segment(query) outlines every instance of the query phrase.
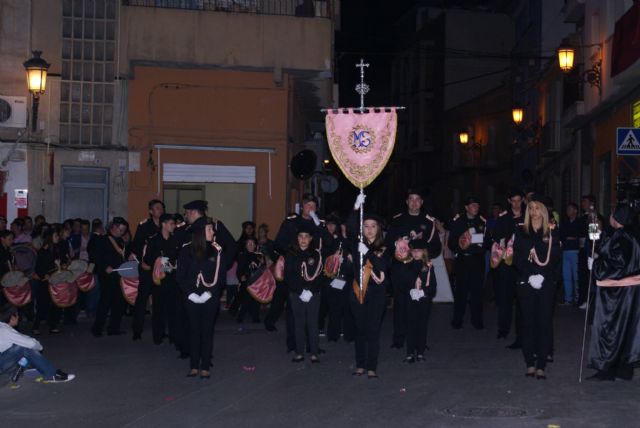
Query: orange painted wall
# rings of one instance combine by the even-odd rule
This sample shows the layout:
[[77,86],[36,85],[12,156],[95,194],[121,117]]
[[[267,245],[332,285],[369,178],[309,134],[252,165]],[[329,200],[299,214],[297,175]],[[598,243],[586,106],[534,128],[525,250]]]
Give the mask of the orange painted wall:
[[129,172],[128,216],[132,224],[146,217],[148,200],[158,197],[158,167],[162,178],[161,165],[157,166],[157,144],[265,148],[273,148],[277,152],[271,156],[272,196],[268,196],[268,154],[262,153],[161,149],[161,162],[227,165],[252,165],[256,167],[256,178],[254,207],[255,221],[269,223],[271,230],[276,231],[286,211],[287,149],[287,133],[289,100],[287,83],[277,87],[270,72],[238,71],[214,69],[185,69],[137,66],[128,87],[128,141],[130,151],[140,151],[140,172]]

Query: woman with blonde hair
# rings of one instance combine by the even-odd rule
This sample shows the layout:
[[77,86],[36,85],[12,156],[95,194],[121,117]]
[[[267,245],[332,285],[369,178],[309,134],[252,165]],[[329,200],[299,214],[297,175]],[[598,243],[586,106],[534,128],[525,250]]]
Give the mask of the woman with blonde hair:
[[514,245],[514,261],[518,274],[517,294],[522,310],[522,336],[523,354],[527,367],[526,376],[538,379],[546,379],[545,369],[548,355],[552,352],[553,330],[552,323],[555,292],[555,282],[556,270],[561,260],[560,242],[557,229],[550,224],[548,211],[541,195],[534,194],[527,205],[523,226],[516,230]]

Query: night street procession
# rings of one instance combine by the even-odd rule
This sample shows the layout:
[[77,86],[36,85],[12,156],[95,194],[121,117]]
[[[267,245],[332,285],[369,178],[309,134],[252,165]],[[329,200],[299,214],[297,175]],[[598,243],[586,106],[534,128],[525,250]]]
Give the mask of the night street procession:
[[0,0],[0,425],[10,427],[412,427],[597,428],[640,427],[640,223],[640,0]]

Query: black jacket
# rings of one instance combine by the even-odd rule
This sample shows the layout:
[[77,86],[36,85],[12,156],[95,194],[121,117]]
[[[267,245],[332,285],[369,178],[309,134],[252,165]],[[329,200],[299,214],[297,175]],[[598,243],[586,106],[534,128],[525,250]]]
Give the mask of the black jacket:
[[394,248],[395,241],[402,237],[410,237],[412,231],[417,235],[422,234],[422,238],[428,242],[428,249],[429,257],[433,259],[439,256],[442,250],[442,247],[439,236],[435,226],[435,218],[423,213],[415,216],[405,212],[395,216],[390,226],[385,240],[387,248]]
[[[218,258],[223,257],[211,244],[207,245],[207,255],[201,260],[197,259],[192,248],[191,243],[187,243],[181,250],[179,256],[176,278],[179,286],[185,296],[194,293],[200,295],[206,291],[213,293],[220,293],[226,274],[226,270],[223,266],[223,262],[224,258],[220,260],[219,268],[216,272],[218,265]],[[217,272],[217,280],[213,287],[206,287],[202,285],[197,286],[198,280],[198,276],[201,272],[206,283],[213,283]]]
[[136,255],[140,261],[143,255],[143,251],[148,239],[153,236],[160,232],[160,226],[155,224],[152,218],[149,218],[141,222],[140,222],[136,230],[135,236],[132,243],[132,252]]
[[[309,249],[305,250],[291,251],[285,256],[285,281],[289,287],[290,293],[300,294],[304,290],[308,290],[315,294],[319,293],[323,278],[322,271],[322,262],[320,254],[315,249]],[[306,281],[302,273],[306,271],[307,277],[313,277],[319,266],[320,272],[314,280]]]
[[[523,226],[517,230],[514,242],[514,252],[513,261],[518,273],[518,278],[519,282],[528,283],[529,276],[540,274],[545,278],[544,283],[553,283],[557,275],[557,269],[561,262],[561,249],[559,235],[557,229],[552,229],[549,237],[544,237],[542,231],[526,233]],[[550,244],[551,250],[548,264],[545,266],[540,266],[529,258],[531,249],[534,248],[538,258],[542,264],[546,261]]]
[[471,228],[475,229],[476,233],[485,233],[485,222],[479,215],[472,219],[469,219],[465,212],[463,214],[455,217],[451,225],[448,243],[448,247],[458,256],[463,255],[484,255],[485,249],[485,245],[475,244],[471,244],[467,249],[463,250],[459,245],[459,239],[461,235]]

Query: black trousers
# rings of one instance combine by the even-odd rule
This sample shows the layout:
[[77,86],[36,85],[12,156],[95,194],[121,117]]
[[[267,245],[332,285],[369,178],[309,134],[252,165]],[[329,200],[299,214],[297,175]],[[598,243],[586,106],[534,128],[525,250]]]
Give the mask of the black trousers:
[[295,341],[295,350],[297,355],[304,355],[305,345],[308,341],[310,353],[313,355],[318,355],[319,343],[319,337],[318,320],[321,297],[319,293],[314,293],[309,302],[304,302],[299,298],[299,294],[294,293],[290,293],[289,300],[294,319]]
[[415,301],[409,298],[407,306],[407,318],[408,322],[407,331],[407,355],[412,355],[414,354],[423,355],[426,348],[428,321],[431,309],[432,299],[429,297],[425,297],[417,301]]
[[142,334],[144,327],[144,321],[147,304],[152,292],[152,288],[154,285],[151,271],[145,271],[143,270],[140,272],[138,292],[134,306],[133,313],[133,322],[132,324],[133,332],[137,334]]
[[107,318],[109,315],[109,324],[107,328],[107,333],[116,333],[120,331],[122,317],[126,304],[120,284],[120,276],[116,273],[100,275],[100,296],[96,316],[92,330],[96,333],[102,333]]
[[325,292],[327,297],[329,312],[329,318],[327,332],[327,339],[330,341],[337,341],[340,337],[340,333],[344,334],[344,340],[353,342],[355,334],[355,328],[349,304],[349,296],[351,292],[350,288],[352,281],[346,281],[345,287],[341,290],[334,288],[329,285]]
[[189,342],[190,368],[198,370],[210,370],[213,348],[214,325],[219,307],[219,301],[220,297],[219,293],[212,292],[212,297],[204,303],[199,304],[186,300],[186,310],[189,321]]
[[[167,327],[170,332],[172,328],[175,328],[175,303],[172,305],[170,301],[170,291],[171,287],[176,288],[175,281],[172,277],[164,279],[159,286],[154,284],[151,289],[152,301],[152,333],[154,343],[159,344],[167,334]],[[175,297],[175,290],[173,297]]]
[[33,330],[39,330],[41,322],[46,321],[50,329],[56,329],[60,321],[62,313],[62,309],[59,308],[52,302],[48,287],[49,285],[47,281],[34,280],[32,291],[36,291],[34,296],[36,305],[35,317],[33,325]]
[[410,299],[405,288],[404,290],[401,284],[394,284],[393,289],[393,336],[392,338],[393,344],[399,347],[404,346],[407,333],[407,313]]
[[330,279],[323,277],[323,280],[320,291],[320,301],[318,321],[318,326],[319,330],[325,331],[328,329],[328,325],[327,319],[330,314],[330,309],[329,292],[330,284],[329,286]]
[[483,328],[483,310],[484,254],[467,256],[457,255],[455,262],[455,270],[456,276],[454,300],[454,311],[452,325],[461,327],[468,303],[470,307],[472,325],[477,328]]
[[536,290],[527,283],[518,285],[517,291],[522,311],[522,342],[524,359],[527,367],[535,367],[543,370],[546,366],[547,356],[551,354],[553,347],[553,314],[555,294],[556,290],[554,281],[545,279],[540,290]]
[[498,332],[508,334],[511,328],[513,316],[514,302],[516,303],[515,308],[515,322],[516,340],[519,340],[521,333],[521,312],[519,303],[516,297],[517,277],[517,272],[514,266],[508,266],[503,263],[495,270],[495,296],[498,312]]
[[265,325],[271,327],[275,327],[275,325],[284,310],[285,312],[286,330],[287,340],[287,349],[290,351],[296,349],[293,316],[289,302],[289,295],[288,286],[283,282],[278,282],[274,294],[269,310],[264,321]]
[[177,287],[176,293],[178,297],[176,304],[176,321],[174,343],[176,348],[182,355],[189,355],[189,337],[190,331],[189,324],[189,317],[187,313],[187,304],[188,302],[187,297],[179,287]]
[[386,294],[384,286],[376,284],[371,281],[362,304],[359,303],[354,293],[350,292],[350,304],[355,323],[356,332],[355,341],[356,367],[362,369],[376,371],[377,367],[380,345],[380,332],[383,318],[386,307]]
[[250,294],[247,290],[247,286],[246,282],[242,282],[240,286],[239,291],[237,298],[240,302],[240,306],[237,318],[238,322],[243,322],[245,314],[249,314],[249,315],[254,323],[260,322],[260,318],[259,314],[260,310],[260,303],[255,300]]
[[[163,281],[162,287],[165,287],[163,295],[161,297],[165,302],[163,306],[166,313],[167,330],[168,334],[169,342],[173,344],[178,344],[178,325],[179,327],[178,318],[178,307],[182,304],[180,291],[174,276],[168,280]],[[154,294],[153,297],[154,305],[157,297]]]

